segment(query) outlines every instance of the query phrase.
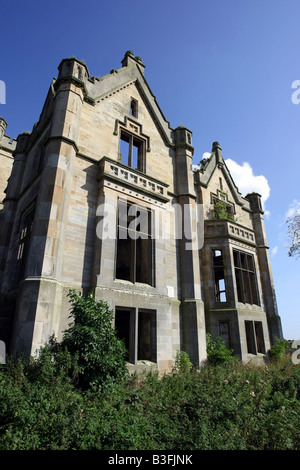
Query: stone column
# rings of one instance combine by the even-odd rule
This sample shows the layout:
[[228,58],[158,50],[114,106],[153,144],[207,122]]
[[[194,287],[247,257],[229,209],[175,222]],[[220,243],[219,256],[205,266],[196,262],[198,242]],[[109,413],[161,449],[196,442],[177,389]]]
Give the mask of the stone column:
[[274,285],[269,255],[269,248],[267,244],[261,200],[261,196],[256,193],[250,193],[246,197],[250,203],[250,205],[253,215],[253,223],[257,245],[257,252],[263,296],[264,303],[267,316],[271,344],[274,344],[276,336],[277,337],[282,340],[283,336],[281,322],[278,312],[277,304]]
[[[175,130],[176,160],[176,175],[177,173],[176,185],[177,201],[181,209],[182,234],[179,238],[180,268],[180,287],[181,291],[180,296],[181,304],[183,349],[188,353],[191,360],[195,366],[200,365],[202,361],[206,359],[206,338],[204,305],[201,296],[200,263],[199,256],[199,250],[201,247],[201,241],[198,236],[204,233],[197,230],[195,216],[197,212],[196,196],[194,186],[194,178],[192,170],[192,158],[193,154],[192,139],[192,133],[184,127],[179,127]],[[194,246],[191,242],[192,238],[195,241]],[[203,218],[197,222],[203,223]],[[176,224],[180,224],[179,219]]]
[[88,72],[84,64],[72,58],[63,60],[59,67],[59,75],[54,85],[55,92],[49,136],[45,146],[44,167],[41,176],[40,187],[36,205],[36,212],[31,244],[31,253],[27,270],[27,276],[23,283],[16,316],[17,320],[16,326],[15,349],[25,349],[23,342],[30,344],[30,354],[34,354],[43,342],[47,341],[52,333],[59,337],[60,331],[60,321],[62,298],[64,294],[61,279],[62,264],[64,255],[64,247],[65,226],[67,221],[70,194],[73,175],[74,163],[77,150],[76,144],[80,122],[81,111],[85,90],[85,82],[88,77]]

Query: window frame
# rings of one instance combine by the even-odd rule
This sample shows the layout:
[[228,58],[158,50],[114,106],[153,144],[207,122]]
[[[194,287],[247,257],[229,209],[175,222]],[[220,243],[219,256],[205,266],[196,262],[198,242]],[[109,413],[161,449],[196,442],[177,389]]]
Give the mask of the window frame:
[[245,320],[245,330],[247,349],[248,354],[255,354],[253,355],[262,354],[266,354],[265,342],[263,330],[263,325],[261,321]]
[[252,254],[233,248],[233,262],[235,275],[237,294],[237,300],[242,303],[254,305],[261,306],[261,302],[258,288],[257,275],[256,271],[254,254]]
[[[146,169],[146,157],[145,159],[146,151],[146,141],[138,135],[132,133],[122,128],[120,131],[119,148],[119,160],[122,164],[139,171],[145,173]],[[122,148],[122,142],[126,142],[128,145],[128,154],[123,155]],[[134,164],[135,158],[135,151],[136,153],[136,165]]]
[[[228,302],[227,283],[225,277],[225,267],[223,253],[223,248],[212,248],[212,262],[213,276],[214,286],[215,302],[220,303],[224,303]],[[224,289],[221,289],[220,282],[222,279],[224,282]],[[221,258],[221,263],[220,265],[215,262],[217,258]],[[222,301],[222,295],[225,295],[225,299]],[[216,255],[217,252],[220,252],[220,255]]]
[[[157,311],[152,309],[124,307],[119,305],[115,307],[114,323],[116,330],[117,336],[124,341],[125,345],[128,345],[126,360],[130,363],[137,364],[137,361],[147,360],[157,364]],[[123,326],[125,325],[122,332],[127,328],[124,338],[118,331],[118,324]],[[146,322],[149,334],[143,335],[144,326]],[[127,316],[123,325],[122,324],[121,315]],[[145,346],[147,346],[148,351],[145,354]]]
[[[155,287],[155,240],[152,236],[152,229],[154,222],[154,214],[153,209],[120,198],[118,202],[116,249],[115,276],[115,280],[125,280],[134,284],[139,283],[146,284]],[[141,231],[135,230],[130,226],[135,220],[133,215],[129,215],[130,209],[133,205],[139,211],[147,213],[147,224],[146,231]],[[122,256],[122,248],[129,258],[128,263],[124,263],[124,259],[120,259],[119,256]],[[147,263],[142,264],[142,252],[144,249],[147,253]],[[119,276],[122,270],[127,268],[127,274]],[[141,270],[147,268],[147,272]]]

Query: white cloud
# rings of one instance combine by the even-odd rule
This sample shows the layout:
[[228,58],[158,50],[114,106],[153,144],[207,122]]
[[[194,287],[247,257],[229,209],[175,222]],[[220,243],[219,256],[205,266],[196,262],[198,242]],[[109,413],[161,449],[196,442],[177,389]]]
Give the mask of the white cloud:
[[274,246],[276,247],[273,247],[271,251],[271,255],[274,256],[277,254],[278,250],[278,246]]
[[[202,156],[203,161],[205,159],[209,159],[211,155],[211,153],[209,152],[204,152]],[[200,164],[201,163],[192,165],[193,170],[195,171],[200,169]]]
[[265,176],[261,175],[254,175],[253,170],[249,163],[245,162],[241,165],[237,163],[231,159],[226,159],[225,162],[236,185],[243,196],[245,196],[249,193],[256,192],[261,195],[262,205],[267,216],[270,214],[265,208],[265,204],[270,195],[270,187],[267,180]]
[[207,159],[210,158],[211,154],[210,152],[204,152],[202,157],[203,159]]
[[299,201],[295,199],[293,201],[285,215],[285,217],[286,219],[294,216],[297,214],[300,214],[300,201]]

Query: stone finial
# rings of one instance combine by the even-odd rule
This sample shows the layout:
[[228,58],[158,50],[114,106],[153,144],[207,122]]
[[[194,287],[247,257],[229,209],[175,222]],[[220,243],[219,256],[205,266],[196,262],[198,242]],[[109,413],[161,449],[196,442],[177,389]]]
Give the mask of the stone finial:
[[212,152],[215,152],[217,149],[222,150],[221,146],[220,146],[219,142],[215,141],[214,143],[213,141],[212,148]]
[[212,153],[215,153],[216,157],[216,158],[218,165],[222,166],[223,163],[224,165],[224,162],[222,154],[222,149],[219,143],[220,142],[214,141],[212,147]]
[[143,63],[141,58],[137,56],[135,57],[133,52],[129,50],[129,51],[126,52],[122,61],[121,60],[122,67],[126,67],[133,64],[137,64],[141,67],[141,71],[144,72],[145,65]]

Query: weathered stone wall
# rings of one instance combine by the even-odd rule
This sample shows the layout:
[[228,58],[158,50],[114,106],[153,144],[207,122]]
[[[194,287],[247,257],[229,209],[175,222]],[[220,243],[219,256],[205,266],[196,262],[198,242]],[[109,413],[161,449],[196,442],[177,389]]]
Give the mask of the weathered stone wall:
[[[136,84],[132,83],[126,87],[116,91],[114,94],[110,94],[96,103],[94,107],[87,103],[83,103],[78,140],[79,153],[98,160],[105,156],[117,161],[119,157],[119,151],[120,133],[118,127],[118,122],[122,123],[126,122],[124,118],[128,118],[128,123],[126,128],[138,136],[149,139],[149,148],[146,154],[146,172],[148,176],[155,178],[168,184],[169,186],[169,191],[174,192],[174,150],[165,145],[161,135],[140,94],[137,89]],[[138,101],[138,117],[135,118],[130,115],[130,104],[133,98]]]
[[[270,324],[274,335],[279,330],[280,322],[277,312],[262,216],[251,207],[251,200],[242,197],[231,178],[222,156],[219,144],[214,142],[211,159],[198,173],[192,173],[192,132],[182,126],[172,129],[164,117],[145,79],[141,60],[128,52],[122,62],[122,68],[98,79],[89,77],[86,65],[75,59],[65,59],[60,63],[58,79],[52,82],[40,120],[31,134],[19,136],[2,219],[0,282],[3,295],[12,290],[18,299],[15,313],[12,349],[33,354],[53,333],[60,339],[69,322],[70,305],[67,296],[69,289],[74,288],[84,294],[93,290],[96,298],[106,300],[113,310],[129,312],[130,324],[131,362],[137,362],[139,322],[143,324],[146,333],[155,337],[155,354],[151,357],[161,371],[170,371],[177,350],[185,349],[196,366],[206,359],[206,331],[219,336],[219,322],[229,321],[234,352],[247,361],[248,356],[245,321],[262,324],[266,350],[270,345]],[[118,279],[116,275],[117,245],[117,215],[119,200],[125,198],[130,203],[142,205],[152,212],[154,231],[153,282]],[[233,247],[254,255],[258,284],[260,305],[243,304],[237,300],[237,286],[234,272]],[[16,286],[16,261],[20,236],[20,221],[24,212],[34,200],[36,206],[29,254],[23,279]],[[143,146],[143,168],[132,168],[120,160],[120,138],[122,130]],[[226,302],[216,304],[215,281],[212,269],[212,249],[222,249],[224,254],[227,297]],[[200,231],[199,250],[187,248],[189,228],[196,229],[192,221],[183,217],[185,208],[194,209],[197,203],[203,204],[204,210],[204,234]],[[4,190],[4,180],[10,171],[11,149],[3,132],[0,136],[0,171],[2,167],[0,191]],[[234,208],[234,220],[213,220],[213,196],[223,199]],[[110,203],[109,220],[115,222],[109,237],[105,236],[100,208],[103,203]],[[148,355],[153,345],[148,338],[142,346]],[[136,108],[134,113],[131,107],[133,100]]]

